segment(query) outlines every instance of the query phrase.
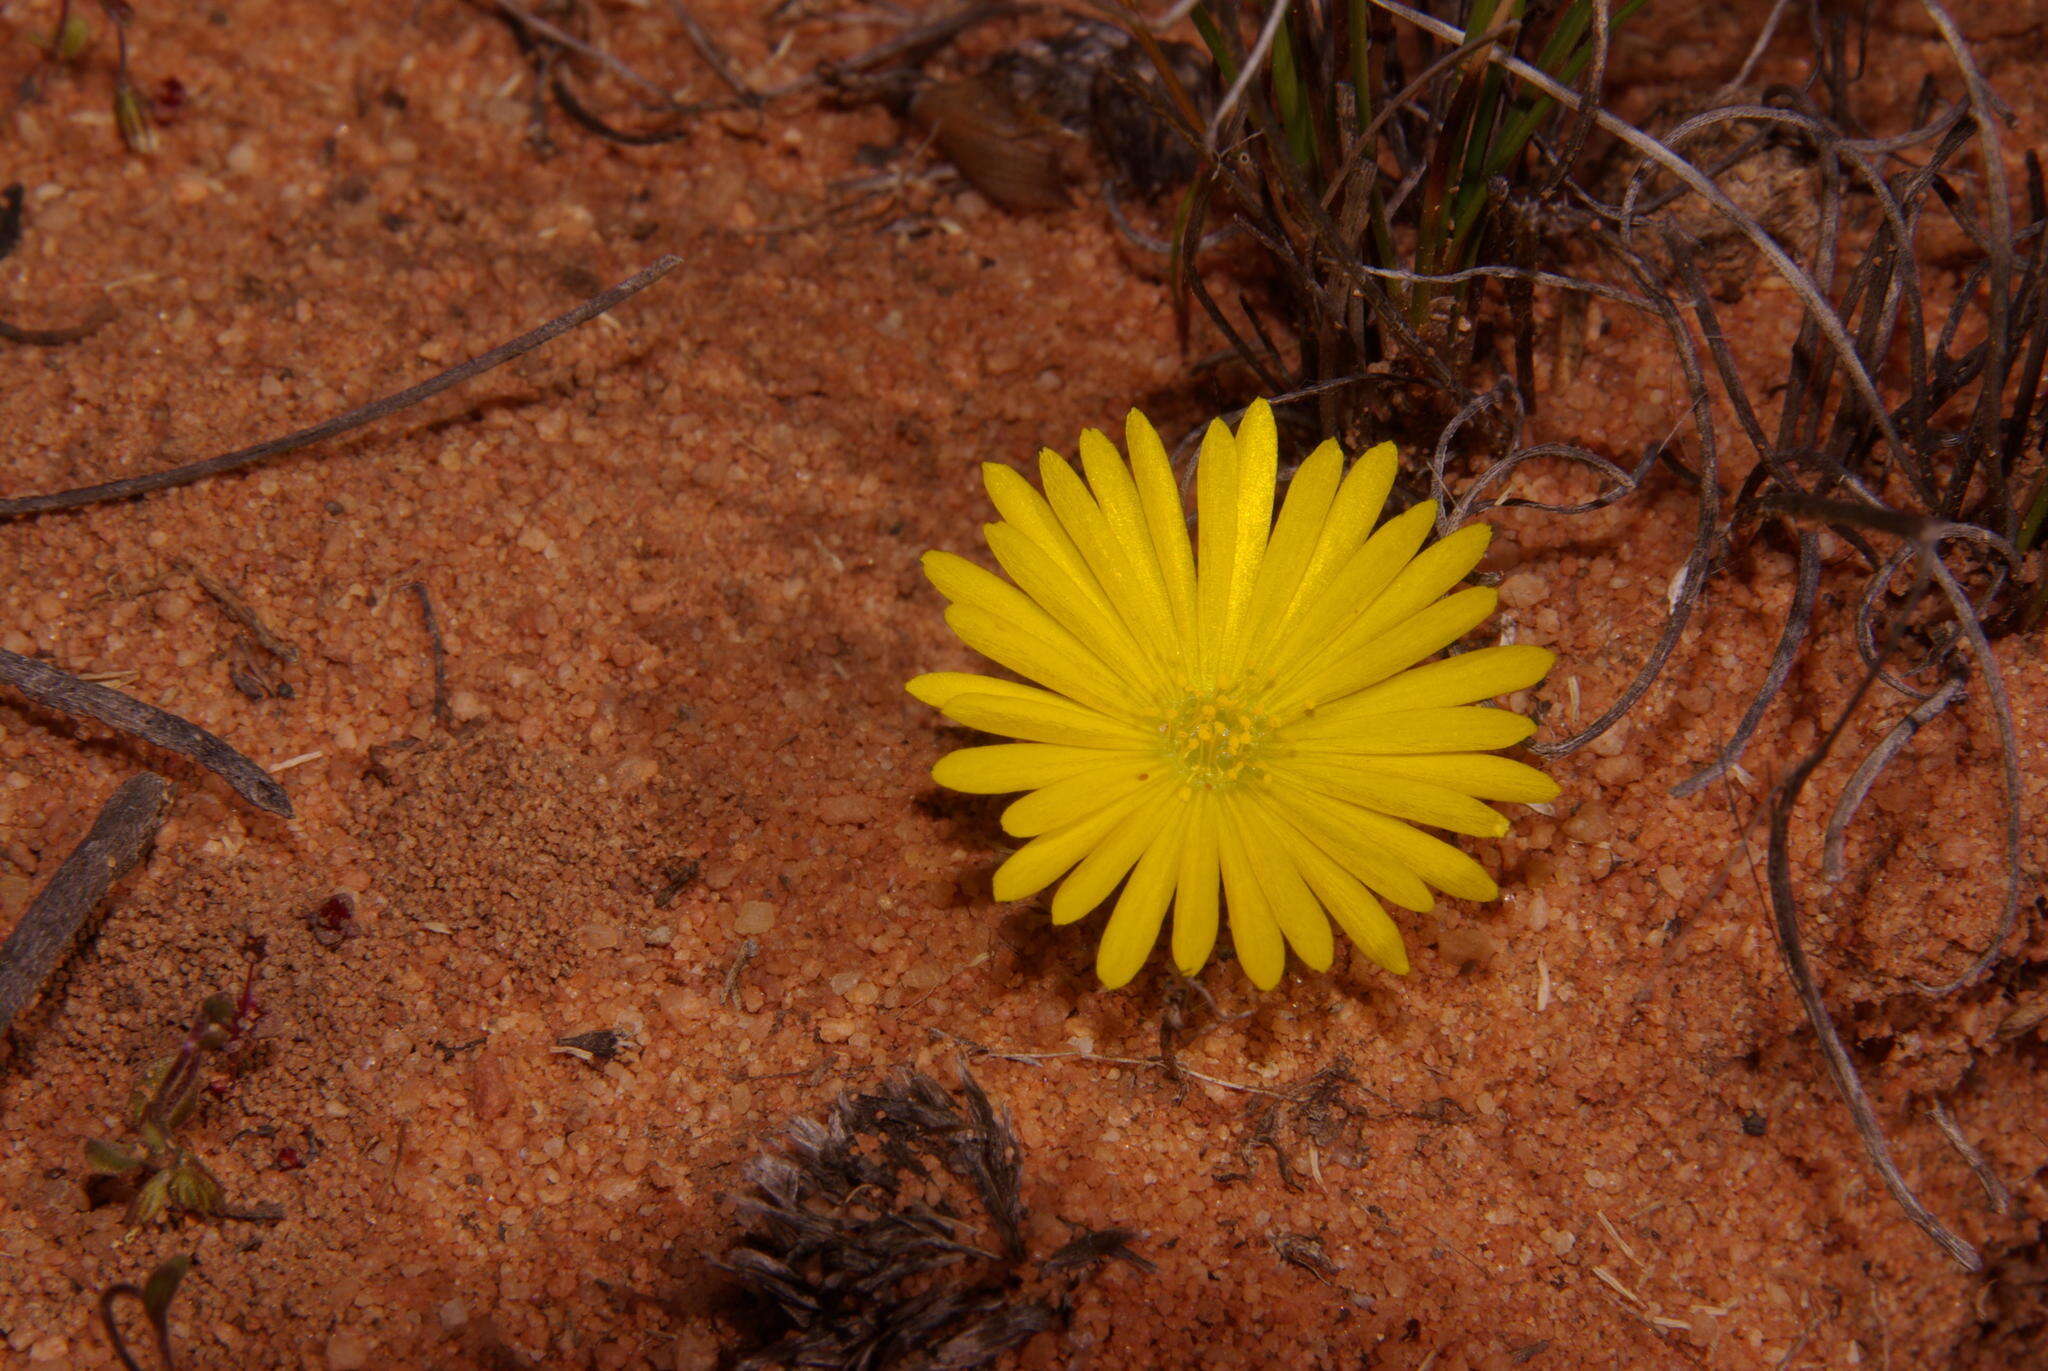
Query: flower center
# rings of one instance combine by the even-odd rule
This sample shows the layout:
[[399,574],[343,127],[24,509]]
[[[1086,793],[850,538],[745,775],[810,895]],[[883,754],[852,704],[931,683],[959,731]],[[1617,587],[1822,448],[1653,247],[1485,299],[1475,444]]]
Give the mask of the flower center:
[[1187,785],[1214,790],[1233,787],[1260,774],[1259,764],[1270,729],[1266,717],[1238,702],[1228,689],[1212,689],[1188,695],[1166,715],[1159,727],[1164,749]]

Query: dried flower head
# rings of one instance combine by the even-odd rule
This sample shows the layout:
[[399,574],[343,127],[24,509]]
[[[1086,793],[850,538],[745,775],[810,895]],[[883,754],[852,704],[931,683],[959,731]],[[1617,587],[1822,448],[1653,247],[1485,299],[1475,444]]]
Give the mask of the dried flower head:
[[1424,502],[1374,528],[1397,471],[1393,445],[1374,447],[1346,471],[1338,444],[1325,441],[1295,473],[1276,523],[1277,434],[1263,400],[1249,408],[1237,432],[1212,422],[1198,458],[1194,545],[1168,457],[1151,423],[1134,411],[1127,422],[1129,465],[1100,431],[1080,435],[1083,478],[1056,452],[1041,453],[1042,495],[1011,468],[988,464],[984,480],[1002,520],[986,528],[989,547],[1011,582],[944,551],[926,554],[924,569],[951,604],[945,619],[968,646],[1045,688],[966,673],[925,674],[907,689],[957,722],[1021,741],[956,750],[934,768],[938,783],[968,793],[1028,792],[1003,812],[1005,830],[1027,841],[995,874],[998,899],[1023,900],[1064,876],[1050,908],[1058,925],[1081,919],[1123,885],[1098,947],[1097,974],[1109,988],[1126,984],[1148,958],[1171,904],[1173,962],[1192,975],[1212,953],[1223,908],[1244,971],[1260,989],[1280,981],[1287,947],[1318,971],[1333,963],[1332,918],[1371,960],[1397,973],[1409,968],[1401,937],[1381,902],[1427,911],[1437,890],[1462,899],[1493,900],[1499,888],[1473,858],[1415,825],[1491,838],[1507,832],[1507,819],[1482,801],[1548,802],[1559,790],[1537,769],[1491,753],[1526,740],[1535,726],[1521,715],[1477,703],[1537,683],[1554,657],[1537,646],[1488,646],[1422,666],[1493,613],[1497,593],[1487,586],[1453,590],[1479,562],[1491,530],[1470,524],[1424,548],[1438,509]]

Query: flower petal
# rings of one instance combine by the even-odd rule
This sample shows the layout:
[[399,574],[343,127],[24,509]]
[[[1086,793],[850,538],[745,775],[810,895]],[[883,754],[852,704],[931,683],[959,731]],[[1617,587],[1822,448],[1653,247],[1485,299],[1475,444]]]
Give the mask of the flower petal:
[[944,756],[933,766],[932,777],[937,784],[962,793],[995,794],[1042,788],[1088,770],[1119,754],[1099,749],[1032,743],[1008,743],[961,748]]
[[1296,669],[1300,674],[1311,675],[1366,648],[1403,623],[1433,606],[1475,567],[1491,536],[1490,526],[1473,523],[1413,556],[1378,593],[1355,600],[1361,609],[1341,630],[1318,648],[1304,653]]
[[[944,620],[964,644],[992,661],[1028,679],[1109,716],[1136,723],[1144,705],[1123,689],[1121,680],[1101,665],[1094,655],[1078,648],[1063,650],[1059,641],[1041,638],[1025,623],[995,615],[971,604],[953,604],[945,611]],[[1073,640],[1062,632],[1061,637],[1069,643]]]
[[1379,519],[1399,469],[1396,445],[1384,441],[1358,457],[1346,474],[1329,511],[1313,555],[1295,596],[1295,608],[1315,600],[1363,545]]
[[1126,418],[1126,443],[1151,544],[1163,574],[1167,597],[1183,646],[1184,660],[1192,660],[1191,646],[1195,629],[1195,576],[1182,494],[1165,448],[1148,419],[1134,408]]
[[1220,841],[1215,800],[1205,791],[1195,797],[1190,814],[1188,838],[1184,843],[1177,878],[1171,945],[1172,961],[1183,975],[1193,976],[1208,962],[1218,934]]
[[1303,573],[1315,551],[1337,490],[1343,464],[1341,450],[1334,441],[1326,441],[1299,467],[1292,478],[1252,593],[1250,608],[1222,659],[1222,678],[1231,679],[1242,669],[1255,643],[1268,639],[1284,625],[1284,611],[1292,604]]
[[1121,801],[1158,773],[1160,761],[1140,754],[1104,753],[1102,763],[1033,791],[1007,806],[1000,819],[1004,830],[1013,836],[1032,837],[1077,822],[1106,805]]
[[1233,579],[1238,573],[1238,513],[1239,463],[1235,437],[1221,419],[1215,419],[1205,432],[1196,470],[1197,602],[1196,658],[1198,674],[1205,683],[1213,683],[1230,613]]
[[1319,794],[1282,776],[1273,776],[1269,790],[1272,806],[1327,854],[1387,902],[1422,913],[1434,908],[1434,897],[1421,877],[1393,854],[1361,833],[1361,826],[1350,822],[1350,816],[1367,812]]
[[1227,812],[1218,826],[1220,842],[1220,871],[1228,905],[1229,927],[1237,957],[1250,981],[1260,990],[1270,990],[1278,984],[1285,968],[1285,949],[1279,925],[1251,860],[1241,825]]
[[[1133,637],[1150,652],[1158,665],[1170,669],[1175,659],[1176,637],[1162,584],[1145,574],[1144,566],[1133,558],[1131,549],[1082,480],[1065,459],[1048,449],[1040,453],[1040,475],[1049,501]],[[1106,447],[1108,442],[1097,432],[1095,442]]]
[[1055,894],[1051,908],[1052,921],[1056,926],[1075,922],[1098,907],[1135,864],[1183,802],[1176,802],[1173,787],[1160,783],[1148,788],[1131,814],[1081,861]]
[[1383,713],[1358,709],[1354,703],[1365,697],[1354,696],[1289,723],[1278,735],[1286,744],[1302,755],[1399,755],[1486,750],[1510,747],[1527,739],[1536,729],[1532,720],[1509,711],[1487,707],[1422,708]]
[[1502,837],[1510,828],[1507,818],[1473,797],[1435,783],[1406,777],[1351,763],[1298,758],[1285,763],[1288,774],[1316,791],[1379,813],[1449,831],[1483,837]]
[[1262,660],[1268,679],[1288,680],[1319,661],[1366,606],[1378,597],[1416,555],[1436,517],[1435,505],[1425,501],[1382,525],[1358,548],[1312,602],[1304,602],[1296,618]]
[[1375,963],[1399,975],[1411,970],[1399,930],[1377,899],[1361,883],[1295,827],[1276,808],[1264,806],[1264,814],[1275,835],[1333,919],[1360,950]]
[[986,526],[985,537],[999,564],[1018,586],[1136,690],[1158,691],[1163,685],[1163,677],[1103,595],[1084,565],[1077,576],[1036,542],[1006,522]]
[[1412,666],[1458,640],[1494,613],[1499,593],[1491,587],[1476,586],[1451,594],[1376,636],[1357,641],[1347,653],[1331,657],[1325,665],[1295,681],[1279,683],[1270,694],[1268,709],[1284,725],[1307,708],[1340,700]]
[[1562,794],[1558,783],[1540,770],[1519,761],[1484,753],[1452,752],[1399,757],[1375,756],[1364,763],[1371,771],[1423,781],[1484,800],[1539,804],[1548,803]]
[[1277,429],[1270,404],[1261,397],[1248,406],[1236,431],[1237,479],[1233,514],[1236,521],[1234,567],[1231,578],[1229,608],[1224,625],[1224,645],[1239,640],[1244,632],[1253,594],[1273,527],[1278,458]]
[[1312,970],[1327,971],[1334,961],[1334,942],[1328,917],[1257,804],[1239,796],[1228,807],[1246,836],[1245,849],[1255,877],[1283,936],[1298,957]]
[[957,672],[938,672],[918,675],[906,684],[906,692],[922,703],[942,711],[951,700],[961,695],[991,689],[998,690],[1016,683],[973,673]]
[[1149,742],[1148,736],[1137,728],[1059,696],[1030,687],[1016,686],[1009,690],[990,690],[985,687],[1004,687],[1012,684],[985,678],[984,690],[952,696],[941,708],[947,717],[961,724],[1024,741],[1133,751]]
[[[1403,822],[1347,803],[1324,798],[1322,813],[1312,816],[1300,810],[1289,811],[1313,822],[1327,818],[1327,825],[1343,829],[1359,847],[1375,850],[1410,873],[1452,897],[1478,901],[1497,899],[1499,888],[1476,862],[1453,846]],[[1370,873],[1351,867],[1368,885],[1374,884]]]
[[1080,861],[1147,799],[1149,792],[1139,791],[1075,824],[1032,839],[999,866],[993,877],[993,894],[998,901],[1009,902],[1026,899],[1040,891]]
[[1117,989],[1129,983],[1150,956],[1175,891],[1193,806],[1183,803],[1175,806],[1166,824],[1157,832],[1132,872],[1104,930],[1097,952],[1097,976],[1107,989]]
[[[1039,640],[1045,650],[1058,655],[1095,680],[1106,685],[1115,677],[1103,660],[1049,615],[1035,600],[999,576],[955,554],[933,550],[920,560],[928,579],[954,605],[976,609]],[[1001,661],[978,646],[976,650]],[[1090,693],[1102,696],[1107,692],[1099,690]]]
[[1555,653],[1533,645],[1507,645],[1479,649],[1413,669],[1384,681],[1336,706],[1356,713],[1387,712],[1433,707],[1465,705],[1528,688],[1541,680],[1555,663]]

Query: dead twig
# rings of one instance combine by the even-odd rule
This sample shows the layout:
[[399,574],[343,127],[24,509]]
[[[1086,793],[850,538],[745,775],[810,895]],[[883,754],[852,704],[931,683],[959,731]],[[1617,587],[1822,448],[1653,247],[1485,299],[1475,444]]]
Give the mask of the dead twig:
[[249,604],[230,587],[201,568],[194,566],[191,571],[202,590],[219,604],[228,617],[248,631],[258,646],[280,661],[288,663],[297,662],[299,655],[298,649],[273,631]]
[[262,810],[289,818],[294,810],[285,789],[263,769],[218,736],[174,714],[107,687],[90,683],[42,663],[0,648],[0,682],[13,687],[31,701],[66,714],[94,719],[136,738],[182,755],[221,776],[248,802]]
[[759,946],[755,938],[749,937],[743,941],[728,970],[721,993],[721,1002],[730,1005],[738,1003],[740,978],[747,964],[758,954]]
[[[67,327],[49,328],[28,328],[0,319],[0,340],[23,345],[51,347],[66,345],[90,335],[110,320],[114,312],[110,304],[102,300],[84,321]],[[22,236],[24,216],[24,191],[19,182],[0,189],[0,260],[9,256],[19,244]]]
[[[1776,941],[1826,1064],[1873,1166],[1902,1211],[1966,1270],[1981,1271],[1983,1262],[1976,1249],[1946,1227],[1917,1197],[1893,1161],[1886,1135],[1818,986],[1806,954],[1791,873],[1790,829],[1800,794],[1816,769],[1825,761],[1869,689],[1876,683],[1883,659],[1896,648],[1904,620],[1895,625],[1878,666],[1864,673],[1830,731],[1788,774],[1772,800],[1767,850],[1768,898]],[[1913,599],[1924,592],[1937,558],[1930,548],[1921,560],[1921,573]]]
[[105,803],[87,836],[75,847],[39,895],[30,904],[0,950],[0,1030],[4,1030],[27,1005],[73,947],[82,924],[117,882],[140,861],[160,829],[171,793],[169,782],[147,771],[123,783]]
[[0,519],[24,517],[139,496],[229,472],[350,432],[401,411],[492,370],[547,343],[611,309],[660,279],[680,264],[681,259],[668,254],[626,280],[543,325],[410,388],[316,425],[233,452],[160,472],[55,493],[0,499]]
[[1981,1152],[1966,1139],[1957,1123],[1943,1102],[1935,1099],[1926,1111],[1950,1144],[1968,1165],[1985,1192],[1987,1200],[1994,1213],[2002,1215],[2010,1211],[2011,1201],[2009,1192]]
[[445,727],[452,724],[453,718],[448,699],[445,645],[430,595],[424,582],[414,580],[408,587],[418,599],[425,631],[428,636],[433,683],[432,711],[435,719]]

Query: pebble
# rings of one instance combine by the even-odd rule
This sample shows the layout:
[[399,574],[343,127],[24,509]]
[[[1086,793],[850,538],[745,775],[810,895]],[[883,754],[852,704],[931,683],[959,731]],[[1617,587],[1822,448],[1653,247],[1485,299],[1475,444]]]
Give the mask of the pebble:
[[1449,960],[1459,965],[1488,965],[1501,953],[1501,943],[1491,933],[1481,928],[1469,926],[1445,929],[1439,933],[1437,943],[1438,951]]
[[1593,775],[1603,784],[1612,786],[1625,784],[1641,778],[1645,771],[1640,758],[1633,754],[1600,757],[1592,766]]
[[1562,823],[1561,830],[1567,838],[1575,842],[1589,844],[1607,841],[1612,837],[1613,829],[1611,817],[1605,804],[1591,800]]
[[776,925],[776,908],[768,902],[755,900],[743,902],[733,920],[733,930],[739,934],[750,935],[768,932]]
[[370,1344],[362,1334],[353,1330],[339,1330],[329,1337],[324,1352],[326,1365],[330,1371],[360,1371],[368,1365]]
[[870,797],[856,795],[839,795],[825,798],[818,803],[817,816],[824,823],[847,825],[867,822],[873,819],[875,814],[875,803]]
[[1540,603],[1551,592],[1548,583],[1542,576],[1527,572],[1520,572],[1506,578],[1502,583],[1499,590],[1500,603],[1514,610],[1526,609]]

